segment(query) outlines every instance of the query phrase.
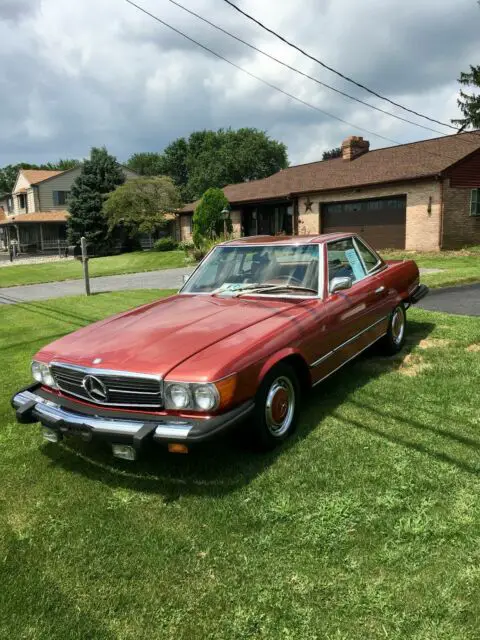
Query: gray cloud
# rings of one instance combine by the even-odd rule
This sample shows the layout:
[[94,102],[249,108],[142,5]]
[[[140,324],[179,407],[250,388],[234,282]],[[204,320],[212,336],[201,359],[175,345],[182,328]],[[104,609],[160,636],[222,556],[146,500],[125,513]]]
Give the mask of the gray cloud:
[[[66,3],[61,0],[0,0],[0,163],[51,161],[61,156],[85,157],[91,146],[104,144],[123,161],[137,151],[160,150],[176,137],[204,128],[254,126],[287,143],[292,163],[318,159],[324,149],[338,145],[346,135],[361,132],[295,102],[237,71],[119,0],[84,0],[80,3]],[[296,3],[246,0],[243,7],[329,64],[417,110],[444,121],[459,115],[456,107],[457,75],[479,59],[478,33],[480,10],[473,0],[438,1],[433,12],[431,0],[369,0],[368,4],[347,0],[319,3],[315,0],[300,0]],[[137,0],[149,10],[262,78],[341,118],[402,143],[436,135],[382,115],[321,88],[245,48],[163,0]],[[185,4],[232,32],[322,80],[389,110],[393,108],[344,82],[281,43],[217,0],[199,0]],[[383,140],[363,133],[375,148],[389,144]]]

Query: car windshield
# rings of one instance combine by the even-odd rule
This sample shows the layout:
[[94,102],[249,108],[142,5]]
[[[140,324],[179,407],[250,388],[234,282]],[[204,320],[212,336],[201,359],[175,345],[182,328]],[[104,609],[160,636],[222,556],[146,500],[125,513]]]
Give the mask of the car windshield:
[[249,293],[307,296],[318,295],[319,263],[319,248],[318,244],[294,245],[270,245],[219,246],[209,255],[183,287],[182,293],[204,293],[228,295],[238,295]]

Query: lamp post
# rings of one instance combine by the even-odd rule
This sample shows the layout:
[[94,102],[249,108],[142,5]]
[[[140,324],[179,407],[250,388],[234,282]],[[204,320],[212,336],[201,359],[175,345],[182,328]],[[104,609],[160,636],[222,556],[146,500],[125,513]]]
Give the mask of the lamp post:
[[224,237],[226,241],[227,235],[227,220],[229,219],[230,213],[229,209],[226,206],[222,211],[221,213],[223,218],[224,230]]

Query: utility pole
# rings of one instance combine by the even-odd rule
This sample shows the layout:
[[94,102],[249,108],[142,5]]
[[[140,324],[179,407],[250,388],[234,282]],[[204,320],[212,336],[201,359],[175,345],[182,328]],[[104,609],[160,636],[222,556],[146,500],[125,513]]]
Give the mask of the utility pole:
[[86,238],[82,236],[81,241],[81,254],[82,258],[83,270],[85,285],[85,291],[87,296],[90,296],[90,285],[89,281],[88,260],[89,260],[87,250],[87,245]]

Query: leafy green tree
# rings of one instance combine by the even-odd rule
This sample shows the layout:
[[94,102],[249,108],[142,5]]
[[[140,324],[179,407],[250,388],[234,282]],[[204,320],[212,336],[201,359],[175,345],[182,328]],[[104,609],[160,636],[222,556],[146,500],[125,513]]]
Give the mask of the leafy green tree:
[[60,158],[57,162],[49,162],[41,167],[46,169],[64,171],[75,168],[81,165],[81,161],[77,159],[64,158]]
[[85,236],[89,245],[93,248],[96,253],[105,253],[108,249],[108,240],[109,234],[108,223],[103,211],[103,206],[106,196],[125,182],[125,176],[116,158],[108,154],[107,149],[103,148],[92,148],[89,159],[85,160],[80,174],[74,182],[71,189],[69,201],[69,210],[70,214],[67,224],[67,229],[69,241],[74,244],[79,243],[81,237]]
[[155,152],[143,152],[139,153],[136,153],[131,156],[127,162],[127,166],[141,176],[156,176],[162,174],[162,155]]
[[[224,220],[222,212],[225,208],[229,208],[229,203],[222,190],[218,188],[209,188],[203,195],[193,214],[193,239],[195,246],[200,247],[205,239],[213,239],[221,235],[224,229]],[[230,218],[227,219],[227,233],[231,233],[233,228]]]
[[20,169],[33,169],[56,170],[64,171],[80,165],[81,161],[74,159],[60,159],[56,162],[50,162],[43,164],[20,163],[12,165],[8,165],[0,169],[0,194],[12,193],[18,173]]
[[[480,94],[469,94],[460,89],[460,94],[457,103],[464,117],[457,119],[452,119],[451,122],[460,127],[460,132],[470,127],[476,129],[480,128]],[[470,72],[461,72],[458,82],[463,86],[472,87],[480,87],[480,65],[474,66],[470,65]]]
[[328,160],[340,157],[342,156],[342,151],[341,147],[336,147],[329,150],[323,152],[322,156],[322,160]]
[[21,168],[28,169],[33,169],[46,168],[43,166],[26,163],[20,163],[12,165],[8,165],[0,169],[0,194],[6,194],[12,192],[15,184],[18,173]]
[[166,222],[165,214],[175,212],[181,205],[180,193],[170,177],[163,176],[156,177],[142,177],[126,181],[107,196],[103,208],[108,224],[110,233],[117,227],[121,227],[132,240],[142,233],[153,233],[164,226]]
[[166,147],[162,156],[162,173],[171,177],[180,189],[184,201],[191,201],[198,198],[210,187],[221,188],[228,184],[264,178],[288,166],[287,152],[284,144],[269,138],[265,132],[250,128],[235,130],[230,129],[214,131],[200,131],[192,133],[188,139],[179,138]]

